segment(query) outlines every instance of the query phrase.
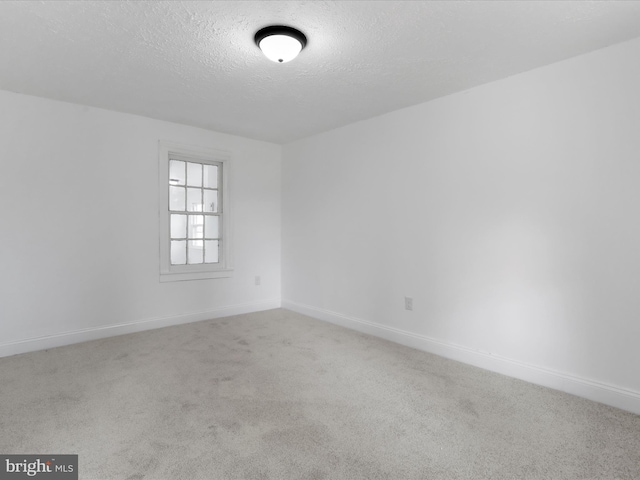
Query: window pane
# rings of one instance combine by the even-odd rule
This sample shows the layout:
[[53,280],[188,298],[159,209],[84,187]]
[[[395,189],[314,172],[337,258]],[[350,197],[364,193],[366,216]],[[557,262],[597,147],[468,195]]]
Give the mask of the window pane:
[[204,165],[204,187],[211,188],[218,188],[218,166],[214,165]]
[[171,160],[170,162],[169,183],[172,185],[185,185],[185,162],[175,160]]
[[204,217],[201,215],[189,215],[188,224],[189,229],[188,236],[190,238],[196,238],[201,239],[204,235]]
[[204,190],[204,211],[209,212],[218,213],[218,190]]
[[203,243],[205,243],[205,263],[219,263],[219,240],[208,241],[208,240]]
[[187,185],[189,186],[202,187],[202,164],[187,162]]
[[188,258],[188,264],[199,264],[203,263],[203,252],[202,241],[189,241]]
[[176,265],[186,264],[186,240],[181,240],[179,241],[171,241],[171,264]]
[[205,238],[219,238],[219,216],[205,216]]
[[185,211],[185,188],[181,187],[171,186],[169,188],[170,192],[169,209],[175,211]]
[[187,228],[187,216],[183,215],[171,214],[171,238],[186,238]]
[[187,188],[187,211],[193,211],[202,212],[202,190],[198,188]]

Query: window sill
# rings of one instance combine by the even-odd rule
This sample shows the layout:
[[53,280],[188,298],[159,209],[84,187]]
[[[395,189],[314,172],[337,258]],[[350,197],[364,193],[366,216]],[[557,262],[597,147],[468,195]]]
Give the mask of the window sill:
[[233,269],[227,269],[225,270],[219,270],[207,272],[172,273],[160,273],[160,283],[182,281],[201,280],[223,278],[229,278],[233,276]]

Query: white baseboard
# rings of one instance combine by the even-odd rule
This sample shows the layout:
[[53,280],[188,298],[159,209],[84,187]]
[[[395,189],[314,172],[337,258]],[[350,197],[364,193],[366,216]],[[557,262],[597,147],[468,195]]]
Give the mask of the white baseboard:
[[282,307],[305,315],[388,340],[407,346],[529,382],[565,392],[635,413],[640,415],[640,392],[628,390],[549,369],[539,367],[503,357],[480,352],[461,346],[452,344],[421,335],[344,315],[323,309],[282,299]]
[[27,339],[0,344],[0,357],[2,357],[63,346],[93,340],[165,327],[241,314],[280,308],[281,304],[280,299],[232,305],[218,308],[212,310],[181,315],[144,319],[140,321],[88,328],[51,335]]

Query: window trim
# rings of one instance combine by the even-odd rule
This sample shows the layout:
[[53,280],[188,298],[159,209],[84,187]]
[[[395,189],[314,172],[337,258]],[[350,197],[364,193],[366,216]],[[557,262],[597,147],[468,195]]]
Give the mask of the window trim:
[[[185,145],[161,140],[159,144],[159,187],[158,191],[160,260],[160,282],[164,282],[221,278],[227,278],[233,276],[232,249],[231,209],[229,181],[231,166],[231,156],[230,152],[215,149]],[[199,163],[214,164],[222,164],[221,193],[219,201],[221,222],[220,226],[222,233],[220,238],[221,246],[219,250],[220,262],[215,264],[179,265],[171,265],[170,260],[169,166],[169,161],[174,156],[192,160]]]

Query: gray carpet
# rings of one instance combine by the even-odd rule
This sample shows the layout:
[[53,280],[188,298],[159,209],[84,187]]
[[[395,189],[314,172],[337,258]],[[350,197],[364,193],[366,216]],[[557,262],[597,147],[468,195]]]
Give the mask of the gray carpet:
[[0,453],[79,453],[80,478],[84,480],[324,479],[640,479],[640,416],[428,354],[283,310],[274,310],[150,331],[0,359]]

